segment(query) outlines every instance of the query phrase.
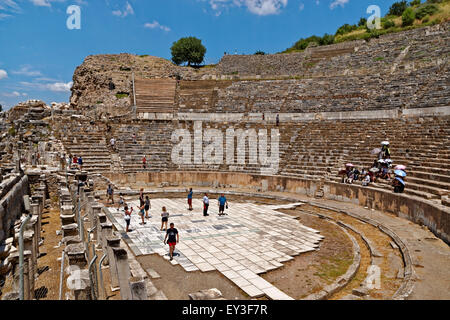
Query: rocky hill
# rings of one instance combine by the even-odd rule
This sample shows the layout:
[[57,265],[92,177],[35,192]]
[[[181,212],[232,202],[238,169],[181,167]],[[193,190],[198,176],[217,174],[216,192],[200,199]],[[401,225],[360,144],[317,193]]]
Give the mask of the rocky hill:
[[76,68],[73,78],[72,96],[70,102],[73,108],[87,108],[96,106],[104,110],[108,109],[112,106],[114,110],[113,114],[119,114],[128,110],[131,104],[132,94],[132,72],[138,79],[169,78],[179,78],[196,80],[202,78],[205,74],[209,75],[214,73],[214,68],[204,68],[196,69],[177,66],[165,59],[151,56],[140,56],[124,53],[116,55],[99,55],[89,56],[84,60],[83,64]]
[[[165,59],[149,56],[138,56],[130,54],[88,56],[83,63],[74,71],[71,104],[72,108],[82,109],[84,113],[107,114],[114,116],[130,113],[130,107],[133,103],[132,74],[138,79],[218,80],[226,80],[241,81],[244,86],[247,81],[280,80],[299,80],[301,88],[306,88],[309,83],[314,85],[304,95],[329,96],[331,88],[325,88],[327,83],[333,82],[331,78],[335,77],[334,91],[341,88],[346,96],[345,85],[361,92],[387,90],[384,98],[377,98],[376,102],[400,100],[404,102],[413,100],[404,98],[411,94],[415,97],[425,97],[431,86],[435,86],[438,93],[443,91],[448,78],[449,37],[449,22],[431,26],[385,35],[373,39],[352,41],[325,46],[309,48],[303,52],[287,54],[259,55],[225,55],[217,66],[206,66],[199,68],[183,67],[177,66]],[[199,87],[187,96],[195,97],[207,89],[216,90],[222,86],[214,80],[205,88]],[[182,95],[178,100],[178,92],[184,88],[177,85],[174,102],[184,104]],[[197,103],[202,104],[210,98],[215,101],[214,93]],[[323,87],[321,93],[315,93],[317,85]],[[440,104],[446,103],[440,96],[436,98]],[[410,92],[403,92],[403,88],[415,88]],[[244,95],[255,96],[255,91]],[[184,87],[189,86],[185,80]]]

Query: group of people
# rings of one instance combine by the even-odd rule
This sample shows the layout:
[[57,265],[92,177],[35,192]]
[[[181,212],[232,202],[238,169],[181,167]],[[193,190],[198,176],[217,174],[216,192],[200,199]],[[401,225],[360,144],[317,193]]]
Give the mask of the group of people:
[[[173,256],[176,244],[179,243],[179,235],[178,230],[174,227],[174,223],[170,223],[170,227],[168,229],[169,218],[170,214],[164,205],[161,210],[161,226],[160,230],[166,232],[164,243],[169,245],[169,252],[170,260],[173,260]],[[144,191],[141,187],[139,197],[139,214],[142,221],[139,225],[144,225],[148,223],[144,220],[151,218],[151,214],[149,214],[151,207],[151,202],[149,196],[144,194]],[[124,217],[126,225],[126,233],[131,232],[130,226],[131,218],[134,208],[130,206],[126,203],[122,193],[120,193],[119,203],[117,209],[119,212],[123,205]],[[218,199],[219,209],[219,215],[221,216],[226,214],[224,209],[228,209],[228,202],[223,193]],[[109,184],[106,191],[107,199],[107,203],[114,204],[114,190],[113,185]],[[209,201],[208,194],[205,192],[203,199],[203,215],[208,216]],[[192,205],[193,193],[192,187],[187,194],[188,210],[190,211],[194,210]]]
[[73,165],[78,167],[80,171],[82,171],[83,163],[83,161],[82,156],[77,157],[77,155],[69,155],[67,161],[67,167],[70,168],[72,164]]
[[[219,216],[221,216],[226,215],[225,210],[225,208],[228,209],[228,203],[226,197],[222,193],[218,199],[219,209]],[[203,216],[209,216],[208,212],[209,206],[209,200],[208,195],[209,194],[205,193],[203,199]],[[188,194],[188,203],[189,207],[188,210],[192,211],[193,209],[192,204],[193,192],[191,187]]]
[[[372,151],[372,154],[377,154],[377,159],[375,159],[371,167],[367,169],[365,168],[360,171],[351,163],[346,164],[346,168],[338,173],[342,176],[342,182],[351,184],[355,181],[361,181],[363,186],[368,186],[372,183],[376,183],[377,179],[382,179],[391,182],[395,192],[400,193],[404,192],[406,172],[404,171],[406,167],[402,165],[397,165],[393,171],[392,166],[393,161],[391,159],[390,143],[384,140],[381,144],[381,148],[377,148]],[[394,175],[394,179],[392,179],[392,175]]]

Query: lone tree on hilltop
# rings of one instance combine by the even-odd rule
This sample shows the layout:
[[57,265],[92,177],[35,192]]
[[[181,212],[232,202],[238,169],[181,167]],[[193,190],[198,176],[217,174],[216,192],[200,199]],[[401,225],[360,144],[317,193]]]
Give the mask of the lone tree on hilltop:
[[178,40],[179,41],[174,42],[171,48],[172,60],[175,64],[179,65],[183,63],[187,62],[189,67],[192,63],[194,65],[198,65],[202,63],[206,52],[206,48],[202,44],[200,39],[193,37],[186,37]]

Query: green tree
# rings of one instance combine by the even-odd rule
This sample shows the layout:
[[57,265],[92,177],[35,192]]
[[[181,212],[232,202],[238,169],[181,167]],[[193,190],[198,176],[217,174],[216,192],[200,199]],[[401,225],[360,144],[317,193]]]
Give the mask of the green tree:
[[402,26],[409,26],[413,24],[415,20],[415,13],[413,9],[412,8],[408,8],[403,12],[402,17]]
[[206,52],[206,48],[202,44],[200,39],[193,37],[186,37],[178,40],[179,41],[174,42],[171,48],[172,60],[175,64],[179,65],[187,62],[189,67],[191,65],[198,65],[202,63]]
[[355,25],[344,24],[336,31],[336,35],[343,35],[357,29],[357,26]]
[[415,13],[417,19],[421,19],[420,20],[427,15],[432,15],[439,11],[438,7],[436,5],[432,4],[426,4],[418,8],[417,9]]
[[390,15],[401,16],[408,6],[408,4],[406,0],[401,0],[403,1],[396,2],[392,4],[389,10],[388,14]]
[[391,20],[387,20],[383,23],[383,27],[384,29],[388,29],[394,27],[395,27],[395,22]]
[[421,4],[421,0],[413,0],[410,2],[410,6],[416,6]]
[[359,27],[363,26],[366,26],[367,23],[367,19],[365,18],[360,18],[359,23],[358,21],[358,25]]
[[267,54],[263,51],[259,50],[255,52],[254,55],[263,55]]
[[329,45],[334,43],[335,37],[332,35],[328,34],[324,34],[324,36],[319,40],[319,44],[322,45]]
[[0,112],[4,111],[3,110],[3,108],[1,104],[0,105]]

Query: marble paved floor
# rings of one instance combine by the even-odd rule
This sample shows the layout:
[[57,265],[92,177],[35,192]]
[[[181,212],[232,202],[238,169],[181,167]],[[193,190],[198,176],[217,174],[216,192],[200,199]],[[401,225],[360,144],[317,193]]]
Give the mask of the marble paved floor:
[[176,255],[171,263],[183,267],[187,272],[198,271],[206,272],[216,270],[220,272],[239,287],[251,297],[267,296],[272,299],[293,299],[257,275],[262,273],[282,267],[283,263],[302,253],[317,250],[320,242],[323,238],[318,231],[304,226],[292,217],[275,210],[282,208],[289,208],[302,205],[302,203],[283,205],[261,205],[249,203],[237,203],[229,202],[229,208],[226,216],[218,216],[218,204],[216,199],[210,199],[209,217],[202,216],[202,203],[200,199],[193,199],[194,212],[187,211],[187,199],[151,199],[151,216],[146,225],[140,225],[141,220],[138,214],[138,200],[128,202],[134,209],[130,225],[133,231],[126,234],[123,209],[109,208],[110,218],[136,256],[156,253],[168,260],[168,246],[163,243],[165,232],[161,231],[161,207],[165,206],[170,214],[169,223],[173,222],[180,233],[180,242],[176,247]]

